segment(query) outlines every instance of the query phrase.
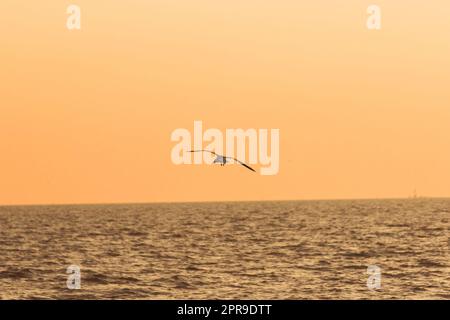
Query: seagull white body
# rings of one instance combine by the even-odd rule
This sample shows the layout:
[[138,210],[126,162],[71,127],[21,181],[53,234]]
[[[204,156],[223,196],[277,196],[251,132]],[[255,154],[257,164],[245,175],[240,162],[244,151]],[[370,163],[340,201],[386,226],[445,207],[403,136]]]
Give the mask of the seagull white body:
[[221,165],[225,165],[227,161],[226,162],[226,157],[218,155],[217,154],[215,161],[214,159],[213,163],[220,163]]
[[207,152],[212,154],[216,156],[215,161],[214,159],[213,163],[218,163],[222,166],[223,166],[227,163],[233,162],[234,161],[240,164],[250,170],[254,172],[255,172],[255,170],[243,162],[242,162],[235,158],[223,156],[224,155],[220,155],[212,151],[206,150],[192,150],[188,152]]

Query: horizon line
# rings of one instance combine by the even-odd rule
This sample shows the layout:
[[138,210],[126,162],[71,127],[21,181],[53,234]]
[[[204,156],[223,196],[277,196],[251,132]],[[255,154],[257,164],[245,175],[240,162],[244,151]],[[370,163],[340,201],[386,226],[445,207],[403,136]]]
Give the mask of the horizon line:
[[410,196],[405,197],[387,197],[373,198],[369,197],[353,198],[322,198],[300,199],[284,199],[262,200],[209,200],[187,201],[148,201],[126,202],[101,202],[57,203],[11,204],[0,204],[0,207],[12,207],[55,206],[84,206],[107,205],[134,205],[157,204],[184,204],[215,203],[233,203],[238,202],[242,203],[249,202],[287,202],[330,201],[341,201],[364,200],[409,200],[432,199],[450,199],[450,196],[419,196],[415,198]]

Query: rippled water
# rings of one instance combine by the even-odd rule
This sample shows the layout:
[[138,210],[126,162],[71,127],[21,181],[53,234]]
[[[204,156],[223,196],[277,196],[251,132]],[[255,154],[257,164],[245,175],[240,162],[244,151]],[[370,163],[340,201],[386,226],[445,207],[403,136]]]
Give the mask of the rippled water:
[[[244,298],[255,299],[354,299],[358,298],[379,299],[421,299],[425,298],[450,299],[449,229],[450,199],[414,199],[408,200],[379,200],[173,204],[54,206],[0,207],[0,298],[22,298],[165,299]],[[66,268],[73,264],[81,266],[81,290],[68,290],[66,284]],[[376,265],[381,268],[381,289],[374,291],[367,289],[367,265]]]

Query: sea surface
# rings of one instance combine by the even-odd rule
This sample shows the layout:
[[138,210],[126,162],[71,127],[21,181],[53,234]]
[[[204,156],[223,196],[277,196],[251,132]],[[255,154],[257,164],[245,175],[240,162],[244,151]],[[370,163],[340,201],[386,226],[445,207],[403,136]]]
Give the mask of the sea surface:
[[[296,299],[450,299],[450,268],[449,241],[450,199],[407,199],[403,200],[384,200],[204,203],[56,206],[20,206],[0,207],[0,299]],[[67,288],[67,268],[71,265],[79,265],[81,272],[81,288],[73,291]],[[368,289],[368,266],[378,266],[381,287]]]

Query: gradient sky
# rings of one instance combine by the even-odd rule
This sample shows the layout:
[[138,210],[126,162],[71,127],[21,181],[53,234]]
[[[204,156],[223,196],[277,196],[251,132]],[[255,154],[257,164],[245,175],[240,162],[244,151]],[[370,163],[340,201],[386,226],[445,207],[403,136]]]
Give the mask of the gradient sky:
[[[46,0],[37,1],[1,0],[0,6],[0,204],[98,203],[121,202],[244,200],[405,197],[416,189],[423,196],[450,196],[450,4],[448,0],[347,1],[174,0],[68,1]],[[280,173],[275,176],[260,176],[237,166],[226,167],[172,164],[170,133],[177,128],[192,128],[194,120],[202,120],[205,128],[280,128]],[[73,2],[82,8],[82,31],[66,30],[66,8]],[[382,31],[369,31],[366,27],[366,9],[373,2],[382,8]]]

